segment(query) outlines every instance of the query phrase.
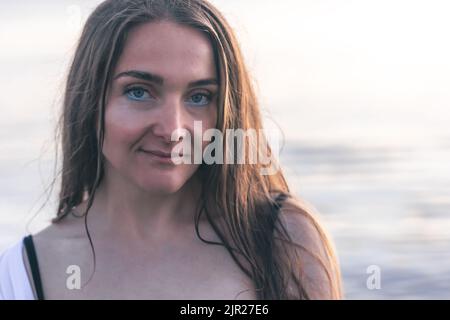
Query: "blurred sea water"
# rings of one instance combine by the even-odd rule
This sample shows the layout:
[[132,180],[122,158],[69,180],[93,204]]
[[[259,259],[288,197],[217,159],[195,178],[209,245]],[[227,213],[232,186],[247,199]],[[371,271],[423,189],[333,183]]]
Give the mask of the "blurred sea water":
[[[353,147],[342,145],[316,145],[305,142],[298,144],[286,145],[286,154],[282,158],[297,192],[315,207],[321,215],[335,242],[342,267],[346,297],[352,299],[450,299],[450,176],[448,164],[450,160],[450,147],[444,145],[440,148],[429,148],[422,146],[407,148]],[[370,265],[380,269],[381,289],[368,289],[367,280],[371,274]]]

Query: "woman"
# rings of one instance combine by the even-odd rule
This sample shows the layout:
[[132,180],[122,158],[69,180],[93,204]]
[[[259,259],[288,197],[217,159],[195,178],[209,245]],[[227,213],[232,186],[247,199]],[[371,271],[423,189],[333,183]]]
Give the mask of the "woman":
[[[174,149],[181,144],[190,147],[200,137],[200,151],[206,153],[210,141],[202,139],[208,130],[216,129],[223,133],[228,129],[261,130],[260,110],[234,34],[220,12],[208,2],[201,0],[137,0],[121,1],[107,0],[98,6],[87,21],[78,44],[68,77],[61,123],[63,159],[61,185],[57,215],[50,226],[6,251],[0,261],[0,295],[7,299],[117,299],[336,299],[342,297],[339,268],[331,243],[310,208],[291,194],[281,170],[263,175],[263,163],[247,162],[243,164],[188,161],[176,164],[174,155],[186,160],[196,158],[191,148]],[[231,148],[239,153],[249,152],[252,142],[232,146],[222,141],[223,152],[228,155]],[[268,146],[264,137],[257,142]]]

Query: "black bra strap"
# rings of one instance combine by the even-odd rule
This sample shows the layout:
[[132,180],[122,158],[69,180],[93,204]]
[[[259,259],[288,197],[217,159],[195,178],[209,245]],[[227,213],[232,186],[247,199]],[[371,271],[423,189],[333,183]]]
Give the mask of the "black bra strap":
[[278,194],[274,201],[275,201],[275,206],[278,211],[282,206],[283,201],[287,198],[288,198],[289,195],[285,193],[282,192]]
[[38,262],[36,254],[35,247],[33,242],[32,235],[29,235],[23,239],[27,254],[30,266],[34,284],[38,300],[44,300],[43,290],[42,285],[39,268]]

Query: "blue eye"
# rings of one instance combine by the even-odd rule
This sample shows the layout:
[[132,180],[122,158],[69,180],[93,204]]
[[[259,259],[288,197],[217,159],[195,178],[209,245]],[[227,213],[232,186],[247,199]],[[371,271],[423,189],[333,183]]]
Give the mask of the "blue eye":
[[[135,101],[145,101],[153,98],[148,91],[142,87],[130,87],[125,90],[124,93],[128,99]],[[211,102],[212,98],[212,94],[206,93],[198,93],[191,95],[187,101],[188,104],[196,106],[206,106]]]
[[192,102],[191,104],[203,106],[209,104],[211,101],[211,96],[210,94],[198,93],[196,94],[195,94],[190,97]]
[[129,99],[137,101],[142,101],[146,100],[150,98],[148,91],[140,87],[134,87],[127,89],[125,92],[125,94]]

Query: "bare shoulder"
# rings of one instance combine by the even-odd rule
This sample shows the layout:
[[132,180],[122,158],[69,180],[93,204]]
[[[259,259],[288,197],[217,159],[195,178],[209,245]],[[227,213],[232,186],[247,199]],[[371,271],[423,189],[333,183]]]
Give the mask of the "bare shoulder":
[[[281,208],[279,217],[279,221],[283,224],[292,240],[308,249],[314,249],[313,252],[324,255],[325,244],[323,240],[328,240],[329,236],[326,232],[317,212],[313,207],[300,198],[291,196],[285,199],[281,204]],[[323,239],[325,235],[328,239]]]
[[[78,252],[82,252],[81,248],[85,246],[83,239],[83,219],[68,215],[57,223],[53,223],[37,233],[33,235],[33,242],[35,247],[43,288],[47,299],[49,294],[54,292],[53,288],[58,287],[60,283],[64,283],[66,275],[67,266],[69,262],[67,258],[70,257],[77,258]],[[30,279],[32,278],[30,264],[24,248],[22,253],[24,260],[26,270]],[[34,294],[36,295],[36,290],[32,281],[31,284]]]
[[86,236],[83,217],[76,217],[70,214],[59,221],[50,225],[41,231],[33,235],[33,238],[40,266],[42,266],[44,273],[49,269],[52,271],[52,266],[56,266],[61,263],[66,263],[64,260],[69,256],[77,256],[81,249],[87,246]]
[[67,240],[71,242],[77,239],[81,239],[85,236],[84,231],[84,218],[80,217],[75,217],[69,213],[68,215],[56,223],[53,223],[39,232],[33,235],[33,239],[36,245],[40,247],[42,246],[41,244],[49,245],[53,243],[58,243],[58,247],[64,244]]
[[314,207],[299,197],[290,196],[281,203],[281,208],[278,222],[285,231],[292,242],[289,246],[298,257],[301,264],[300,266],[294,266],[300,273],[299,277],[311,299],[331,299],[342,298],[341,290],[341,279],[338,261],[332,240],[324,226],[319,214]]

